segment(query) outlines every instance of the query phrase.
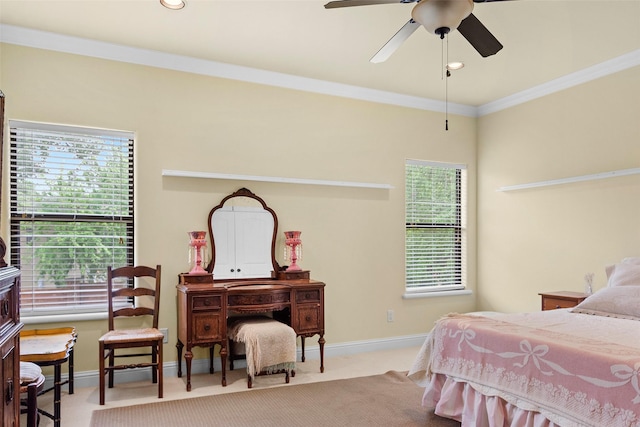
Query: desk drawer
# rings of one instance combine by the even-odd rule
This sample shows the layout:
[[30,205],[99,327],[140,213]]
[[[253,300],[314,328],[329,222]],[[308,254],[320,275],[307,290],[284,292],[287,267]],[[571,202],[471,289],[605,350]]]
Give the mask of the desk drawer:
[[203,342],[209,342],[218,340],[222,340],[221,328],[223,324],[224,319],[222,319],[221,313],[194,313],[192,318],[193,320],[193,339],[194,343]]
[[222,304],[222,297],[219,295],[210,295],[206,296],[193,296],[193,310],[216,309],[220,309]]
[[304,304],[306,305],[298,306],[296,315],[297,317],[296,321],[297,325],[296,330],[297,334],[305,334],[313,332],[318,332],[321,328],[321,313],[319,304]]
[[311,289],[309,290],[302,290],[296,291],[296,303],[315,302],[320,302],[320,289]]
[[290,300],[290,293],[288,292],[274,293],[264,293],[241,295],[229,295],[229,307],[241,306],[260,305],[264,305],[280,303],[288,303]]

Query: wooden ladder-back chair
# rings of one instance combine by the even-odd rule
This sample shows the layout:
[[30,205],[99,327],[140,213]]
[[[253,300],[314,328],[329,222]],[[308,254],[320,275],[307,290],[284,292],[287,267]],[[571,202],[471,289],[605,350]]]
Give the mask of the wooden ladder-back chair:
[[[161,266],[157,265],[155,269],[147,266],[127,266],[115,269],[108,267],[107,276],[108,298],[108,332],[99,339],[99,369],[100,405],[104,405],[105,399],[105,375],[109,375],[109,388],[113,388],[115,370],[152,367],[152,382],[158,384],[158,397],[163,398],[163,362],[162,353],[164,336],[158,328],[158,320],[161,278]],[[120,317],[135,317],[138,316],[152,317],[152,325],[135,329],[117,329],[115,318]],[[133,364],[115,364],[115,359],[123,357],[150,357],[152,361]],[[114,281],[118,278],[125,278],[130,283],[138,277],[138,286],[130,286],[114,288]],[[131,348],[143,348],[149,346],[150,352],[138,353],[120,352],[116,354],[116,350]],[[141,286],[145,278],[152,278],[155,283],[155,288]],[[137,304],[139,299],[153,299],[152,307]],[[107,359],[108,365],[104,366]]]

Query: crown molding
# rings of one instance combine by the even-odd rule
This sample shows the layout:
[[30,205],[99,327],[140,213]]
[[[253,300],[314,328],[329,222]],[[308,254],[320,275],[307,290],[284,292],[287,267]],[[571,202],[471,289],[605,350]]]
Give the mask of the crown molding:
[[485,104],[478,107],[478,116],[482,116],[502,110],[539,98],[609,75],[640,65],[640,49],[631,52],[612,59],[550,81],[517,93]]
[[216,77],[341,97],[442,113],[448,112],[454,114],[471,117],[479,117],[505,109],[630,68],[640,66],[640,49],[514,94],[476,107],[462,104],[451,103],[425,98],[285,74],[213,61],[86,39],[4,24],[0,24],[0,42],[79,55]]
[[[190,57],[69,36],[21,27],[3,24],[0,27],[0,42],[29,47],[49,50],[129,63],[235,80],[360,100],[445,113],[447,109],[445,102],[429,99],[314,79]],[[449,113],[472,117],[476,117],[476,108],[462,104],[448,103]]]

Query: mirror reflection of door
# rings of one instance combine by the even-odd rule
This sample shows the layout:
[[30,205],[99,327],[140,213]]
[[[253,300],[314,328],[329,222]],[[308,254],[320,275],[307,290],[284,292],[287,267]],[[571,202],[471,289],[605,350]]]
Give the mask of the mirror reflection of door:
[[278,224],[275,212],[259,197],[246,188],[242,188],[236,192],[225,197],[220,204],[212,209],[209,215],[209,226],[212,254],[212,259],[208,271],[213,272],[214,280],[227,279],[245,279],[274,278],[279,267],[275,257],[275,242]]
[[267,211],[261,208],[239,207],[231,206],[217,210],[212,217],[212,227],[214,235],[215,252],[216,256],[213,273],[215,279],[244,278],[271,278],[273,268],[271,258],[271,242],[274,223],[272,215]]

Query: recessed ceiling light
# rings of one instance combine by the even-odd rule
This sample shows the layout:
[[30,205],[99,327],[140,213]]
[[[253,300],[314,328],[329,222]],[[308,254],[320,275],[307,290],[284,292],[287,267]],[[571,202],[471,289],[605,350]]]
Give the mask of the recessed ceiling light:
[[458,70],[464,67],[464,63],[462,62],[450,62],[446,65],[446,69],[449,70]]
[[176,10],[178,10],[184,8],[186,4],[183,0],[160,0],[160,3],[165,7],[169,9]]

